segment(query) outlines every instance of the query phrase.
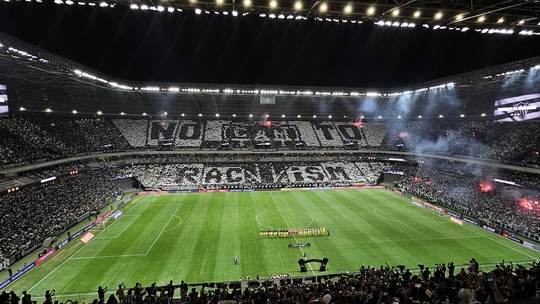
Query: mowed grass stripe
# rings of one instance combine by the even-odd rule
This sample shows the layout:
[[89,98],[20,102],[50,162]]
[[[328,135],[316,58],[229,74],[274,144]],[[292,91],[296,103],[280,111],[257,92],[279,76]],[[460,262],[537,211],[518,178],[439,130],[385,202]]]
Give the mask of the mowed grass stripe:
[[[329,258],[327,272],[354,271],[361,265],[405,264],[413,269],[419,263],[430,265],[452,261],[462,266],[473,256],[483,263],[495,263],[502,260],[527,261],[540,257],[538,253],[471,225],[459,226],[442,217],[412,205],[408,199],[384,190],[337,190],[333,191],[310,191],[189,194],[143,196],[123,208],[125,216],[103,233],[84,247],[77,241],[69,245],[9,288],[21,291],[43,280],[32,292],[36,296],[48,289],[56,289],[58,294],[95,292],[98,285],[113,287],[122,281],[132,287],[137,281],[149,286],[153,281],[163,286],[171,279],[177,282],[184,279],[188,282],[235,281],[248,275],[265,277],[278,273],[300,275],[297,261],[305,251],[308,258]],[[323,236],[288,238],[263,238],[259,236],[259,230],[286,229],[290,228],[312,228],[325,227],[331,231],[331,237]],[[294,242],[311,243],[311,247],[290,249],[287,245]],[[232,255],[239,256],[239,266],[232,263]],[[319,265],[312,265],[317,274]]]

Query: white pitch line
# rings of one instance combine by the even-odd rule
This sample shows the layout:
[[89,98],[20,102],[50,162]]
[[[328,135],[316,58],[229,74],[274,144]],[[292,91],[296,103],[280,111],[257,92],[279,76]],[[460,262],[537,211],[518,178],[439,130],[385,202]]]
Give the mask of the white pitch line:
[[139,254],[133,254],[115,255],[104,256],[88,257],[78,257],[72,258],[72,260],[76,260],[93,259],[111,258],[126,257],[130,257],[145,256],[148,254],[146,253],[144,253]]
[[[126,229],[130,227],[130,225],[134,223],[142,214],[138,214],[136,218],[131,222],[121,231],[116,235],[114,236],[101,237],[100,239],[114,239],[119,237]],[[116,221],[115,222],[116,224]]]
[[[288,222],[282,212],[274,198],[271,192],[270,195],[273,201],[276,206],[276,207],[282,216],[285,221],[286,224],[289,229],[291,228]],[[308,264],[308,265],[311,270],[314,276],[315,275],[316,275],[313,269],[309,263]],[[295,235],[292,236],[297,244],[299,243],[297,240]],[[301,251],[304,256],[304,252],[302,248],[302,247],[298,247]]]
[[[424,234],[418,230],[404,222],[396,218],[384,211],[379,209],[382,212],[386,214],[391,218],[398,222],[403,224],[411,229],[415,231],[423,236],[428,239],[432,239],[432,238]],[[374,210],[377,209],[376,207]]]
[[163,227],[161,231],[155,239],[146,253],[147,254],[149,253],[157,241],[161,236],[165,230],[165,229],[176,214],[176,213],[182,204],[178,204],[178,205],[175,211],[172,215],[168,221]]
[[[85,244],[78,250],[48,274],[29,289],[28,288],[29,293],[34,288],[40,284],[54,273],[66,263],[71,260],[81,251],[89,244],[99,236],[109,229],[112,225],[101,231],[101,233],[96,236],[96,237],[92,239],[86,244]],[[129,209],[126,213],[126,214],[132,210],[133,210],[136,205]],[[143,198],[142,197],[141,201],[145,199]]]

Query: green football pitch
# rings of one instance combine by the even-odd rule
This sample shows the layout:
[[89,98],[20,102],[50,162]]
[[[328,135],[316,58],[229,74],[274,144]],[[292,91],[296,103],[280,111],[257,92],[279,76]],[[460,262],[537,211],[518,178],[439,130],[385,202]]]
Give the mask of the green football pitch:
[[[462,226],[455,224],[447,217],[442,217],[411,204],[411,200],[386,190],[374,189],[356,190],[268,192],[181,194],[139,196],[123,208],[124,215],[117,221],[109,221],[108,225],[91,231],[97,236],[87,244],[75,240],[7,288],[20,292],[25,289],[38,298],[48,289],[55,289],[57,296],[64,295],[69,298],[94,297],[98,286],[108,286],[112,292],[121,281],[130,288],[140,281],[145,287],[156,281],[158,285],[166,285],[171,279],[177,283],[184,279],[187,283],[236,281],[247,276],[265,278],[275,274],[287,274],[296,276],[321,274],[316,263],[307,264],[308,273],[301,273],[297,262],[305,253],[308,258],[329,258],[326,273],[339,273],[344,270],[355,272],[361,265],[372,266],[404,264],[411,269],[417,269],[420,263],[432,268],[436,263],[456,262],[458,272],[474,256],[486,269],[503,260],[524,263],[540,258],[539,253],[467,223]],[[329,236],[261,237],[259,231],[263,230],[324,227],[331,232]],[[311,243],[310,247],[289,248],[288,244]],[[233,264],[233,256],[238,256],[238,265]]]

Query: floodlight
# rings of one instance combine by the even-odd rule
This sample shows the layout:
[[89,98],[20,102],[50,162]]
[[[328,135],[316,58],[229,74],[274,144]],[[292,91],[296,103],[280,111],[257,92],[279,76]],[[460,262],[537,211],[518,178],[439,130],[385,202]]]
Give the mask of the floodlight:
[[148,6],[143,4],[144,5],[141,5],[140,9],[143,10],[148,10]]
[[27,109],[23,107],[20,107],[19,109],[20,111],[24,111]]
[[163,115],[166,116],[168,115],[168,112],[164,112]]
[[502,17],[500,17],[497,21],[497,23],[501,24],[499,23],[504,23],[505,19]]
[[244,0],[243,2],[244,6],[249,7],[250,7],[252,3],[251,0]]
[[162,6],[158,6],[157,9],[159,12],[162,12],[166,9]]
[[199,113],[198,116],[201,117],[203,116],[202,113]]
[[332,115],[329,115],[328,118],[331,119],[332,117]]
[[101,7],[106,7],[109,5],[105,2],[102,2],[98,5]]
[[441,12],[437,12],[434,16],[435,19],[438,20],[442,19],[443,15],[443,13]]
[[301,118],[301,115],[299,114],[298,113],[297,118]]
[[281,117],[284,118],[285,118],[285,114],[282,114]]
[[121,112],[120,115],[127,115],[123,112]]
[[270,4],[270,8],[274,9],[277,8],[278,4],[276,0],[271,0],[269,6]]
[[370,6],[367,10],[367,15],[374,15],[375,11],[375,7],[374,6]]
[[517,23],[520,25],[523,25],[525,22],[525,20],[521,20]]
[[202,12],[202,10],[198,8],[196,9],[195,10],[196,15],[197,14],[201,14]]
[[147,113],[145,112],[142,113],[143,116],[147,116]]
[[236,17],[237,15],[238,17],[238,12],[236,11],[232,11],[232,16]]
[[131,4],[130,7],[132,9],[139,9],[139,6],[136,4]]
[[97,115],[101,115],[104,113],[101,111],[97,111]]
[[419,115],[418,118],[422,118],[422,115]]
[[176,10],[172,7],[168,7],[167,11],[171,13],[175,11]]
[[53,111],[49,108],[47,108],[46,107],[45,112],[49,113]]
[[440,116],[439,114],[439,118],[443,118],[443,117],[442,113]]
[[458,21],[462,20],[464,16],[462,15],[464,14],[460,14],[456,15],[455,19]]
[[216,4],[218,5],[222,5],[224,2],[224,0],[216,0]]
[[352,11],[352,6],[350,3],[348,4],[344,7],[344,11],[346,14],[350,14]]
[[71,0],[67,0],[66,2],[65,0],[65,4],[69,5],[73,5],[75,3]]
[[265,117],[268,118],[269,116],[269,114],[266,114]]
[[396,118],[401,119],[403,117],[400,115]]
[[325,2],[324,2],[320,5],[319,10],[322,12],[326,12],[328,9],[328,4]]
[[313,114],[313,118],[316,118],[318,116],[314,115]]
[[216,113],[215,116],[218,117],[221,115],[218,113]]
[[294,5],[294,9],[297,10],[301,10],[303,6],[302,2],[300,1],[296,1]]
[[253,116],[253,114],[249,114],[249,117],[252,118]]
[[236,114],[232,114],[233,117],[236,117]]
[[483,14],[482,17],[481,15],[478,19],[478,22],[484,22],[486,18],[485,17]]
[[460,118],[461,116],[462,118],[466,116],[464,114],[460,114]]
[[415,18],[419,18],[421,16],[421,12],[418,10],[414,12],[413,17]]
[[399,8],[397,8],[393,10],[392,13],[392,14],[394,17],[399,16],[400,11]]

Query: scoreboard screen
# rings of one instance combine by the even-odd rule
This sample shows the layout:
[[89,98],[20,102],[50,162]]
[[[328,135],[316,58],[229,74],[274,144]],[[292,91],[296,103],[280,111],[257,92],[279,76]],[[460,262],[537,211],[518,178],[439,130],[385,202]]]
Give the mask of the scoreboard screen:
[[494,117],[496,121],[505,122],[515,122],[532,120],[536,120],[540,119],[540,93],[536,94],[530,94],[511,97],[502,99],[495,101]]
[[4,85],[0,84],[0,116],[7,116],[9,113],[8,102],[7,87]]

